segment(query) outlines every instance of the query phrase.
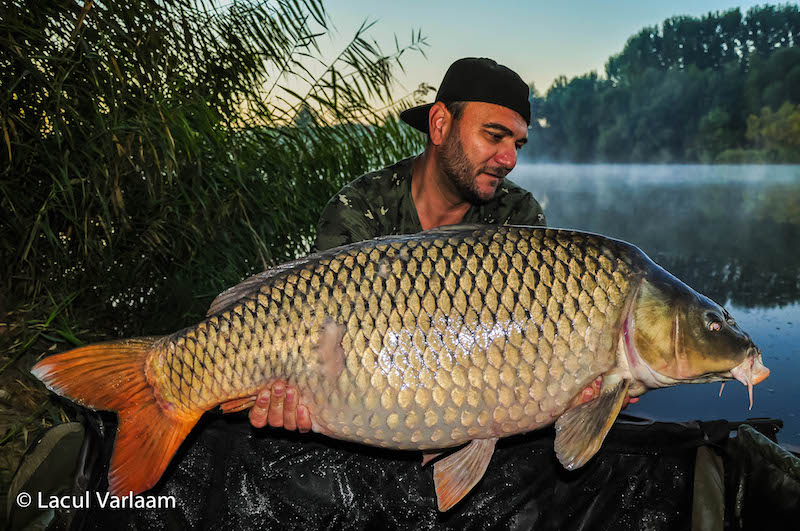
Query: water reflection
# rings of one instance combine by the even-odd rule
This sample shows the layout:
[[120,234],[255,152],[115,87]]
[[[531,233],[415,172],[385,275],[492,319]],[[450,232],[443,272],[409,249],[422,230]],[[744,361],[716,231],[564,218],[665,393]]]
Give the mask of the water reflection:
[[737,383],[727,386],[723,399],[717,399],[718,385],[683,386],[648,394],[629,412],[665,419],[681,420],[723,418],[738,420],[748,417],[765,416],[782,418],[786,424],[778,439],[800,447],[800,420],[796,415],[800,400],[800,387],[793,382],[800,369],[800,199],[800,166],[520,165],[511,176],[514,181],[531,191],[544,204],[549,226],[583,229],[623,239],[641,247],[650,257],[698,291],[726,306],[761,348],[773,375],[755,389],[755,407],[747,412],[746,394]]
[[549,225],[594,231],[635,243],[657,262],[700,291],[720,302],[729,302],[746,307],[785,305],[800,299],[800,253],[796,250],[800,239],[800,166],[777,166],[768,176],[764,166],[731,166],[715,167],[693,166],[532,165],[523,165],[512,174],[517,183],[530,190],[544,204]]

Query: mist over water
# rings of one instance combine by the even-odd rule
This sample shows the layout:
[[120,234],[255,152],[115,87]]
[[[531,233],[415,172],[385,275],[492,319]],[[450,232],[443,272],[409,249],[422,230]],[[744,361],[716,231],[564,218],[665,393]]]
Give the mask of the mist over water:
[[800,448],[800,255],[800,165],[615,165],[519,164],[508,178],[532,192],[543,206],[550,227],[583,229],[634,243],[666,269],[698,291],[724,305],[761,348],[765,364],[772,370],[769,378],[754,388],[754,407],[749,412],[746,388],[736,381],[729,382],[719,399],[719,384],[691,385],[653,391],[628,408],[630,414],[665,420],[740,420],[757,417],[781,418],[786,424],[778,435],[780,441]]

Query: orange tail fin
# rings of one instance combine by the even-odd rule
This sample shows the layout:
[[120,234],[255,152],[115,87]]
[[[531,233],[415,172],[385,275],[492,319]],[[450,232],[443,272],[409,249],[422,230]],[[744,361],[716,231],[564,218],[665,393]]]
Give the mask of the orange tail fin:
[[192,418],[181,418],[167,413],[157,402],[153,387],[146,380],[145,365],[148,354],[158,338],[140,338],[90,345],[49,357],[35,365],[31,372],[52,391],[90,408],[117,412],[119,417],[118,430],[109,473],[109,491],[114,495],[126,495],[131,491],[136,494],[149,489],[158,481],[176,451],[203,412]]

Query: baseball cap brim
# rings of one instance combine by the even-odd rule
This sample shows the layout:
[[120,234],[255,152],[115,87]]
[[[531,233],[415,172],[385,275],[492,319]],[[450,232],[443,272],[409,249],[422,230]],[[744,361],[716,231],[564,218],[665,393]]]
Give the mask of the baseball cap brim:
[[429,111],[435,103],[431,103],[423,105],[410,108],[405,110],[400,113],[400,117],[403,122],[426,134],[428,133],[428,121]]

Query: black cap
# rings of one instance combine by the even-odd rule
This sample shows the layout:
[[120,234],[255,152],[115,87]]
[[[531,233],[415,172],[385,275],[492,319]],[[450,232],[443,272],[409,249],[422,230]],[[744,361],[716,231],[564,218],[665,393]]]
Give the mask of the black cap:
[[[488,58],[464,58],[456,61],[447,70],[436,96],[435,102],[449,103],[458,101],[491,103],[506,107],[520,114],[529,126],[530,124],[529,88],[516,72]],[[409,125],[424,133],[428,133],[428,115],[433,103],[410,108],[400,113],[400,118]]]

